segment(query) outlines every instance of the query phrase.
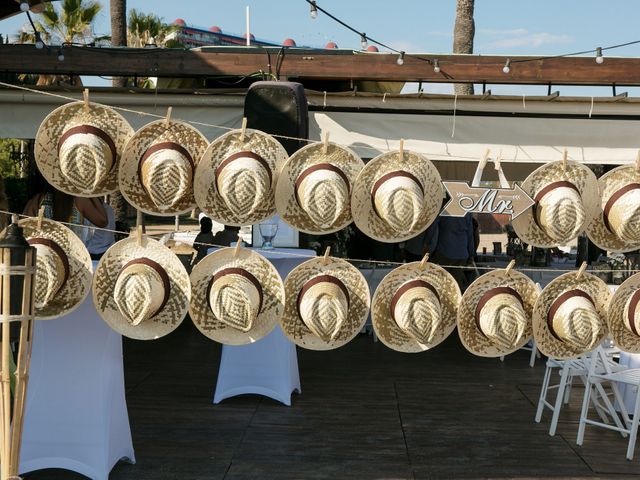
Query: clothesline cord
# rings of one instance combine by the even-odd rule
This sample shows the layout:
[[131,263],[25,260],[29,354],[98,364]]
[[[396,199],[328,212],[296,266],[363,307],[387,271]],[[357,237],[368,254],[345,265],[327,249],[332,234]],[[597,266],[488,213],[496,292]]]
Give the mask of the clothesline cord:
[[[401,262],[351,258],[342,258],[345,260],[354,263],[364,263],[385,266],[399,266],[407,264]],[[128,236],[133,234],[132,230],[129,232],[104,228],[93,226],[76,224],[60,221],[56,222],[72,227],[77,228],[93,229]],[[445,265],[437,264],[446,269],[482,270],[487,271],[501,270],[503,268],[468,265]],[[559,269],[526,267],[518,267],[516,270],[526,272],[545,272],[562,273],[575,272],[576,268],[570,269]],[[302,258],[319,258],[315,255],[311,255],[281,250],[275,247],[272,251],[281,255]],[[193,245],[205,246],[212,248],[227,248],[227,245],[199,242],[193,242]],[[8,211],[0,210],[0,214],[13,215],[25,218],[39,218],[36,216],[31,216]],[[150,237],[159,237],[178,232],[175,230],[167,231],[144,235]],[[608,269],[598,269],[597,273],[605,273],[620,272],[620,270]],[[630,269],[624,271],[630,273],[639,273],[640,269]]]

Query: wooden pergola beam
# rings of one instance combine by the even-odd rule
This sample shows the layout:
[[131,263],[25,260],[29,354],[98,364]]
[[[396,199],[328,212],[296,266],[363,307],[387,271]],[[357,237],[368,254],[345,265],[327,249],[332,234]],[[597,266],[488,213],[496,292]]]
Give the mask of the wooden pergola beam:
[[[410,81],[458,83],[573,85],[603,85],[640,86],[640,58],[619,58],[607,57],[603,64],[597,64],[593,57],[511,57],[510,73],[504,74],[503,69],[508,56],[405,54],[403,66],[397,64],[398,54],[368,53],[345,50],[260,48],[256,47],[208,47],[201,50],[108,48],[63,46],[64,60],[58,61],[59,46],[38,50],[32,45],[0,45],[0,72],[15,73],[118,76],[199,77],[248,75],[258,72],[271,72],[285,78],[333,80]],[[431,63],[434,59],[438,59],[441,71],[436,74]]]

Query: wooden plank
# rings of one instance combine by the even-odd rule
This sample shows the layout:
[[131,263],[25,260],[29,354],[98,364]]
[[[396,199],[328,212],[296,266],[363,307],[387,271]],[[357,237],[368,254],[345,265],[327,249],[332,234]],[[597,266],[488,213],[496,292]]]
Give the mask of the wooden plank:
[[[510,84],[603,85],[640,86],[640,58],[607,58],[603,64],[597,64],[593,57],[511,57],[511,67],[509,75],[502,72],[507,56],[454,55],[416,55],[406,54],[403,65],[397,65],[397,54],[368,54],[343,50],[331,51],[327,50],[287,49],[281,61],[280,76],[290,78],[324,80],[422,81],[427,82]],[[58,46],[37,51],[32,45],[8,45],[0,45],[0,72],[14,73],[176,77],[237,76],[270,71],[275,74],[275,61],[280,48],[232,47],[206,48],[202,50],[63,47],[64,61],[58,61]],[[429,62],[437,58],[442,71],[436,73]],[[534,61],[520,62],[527,59]]]

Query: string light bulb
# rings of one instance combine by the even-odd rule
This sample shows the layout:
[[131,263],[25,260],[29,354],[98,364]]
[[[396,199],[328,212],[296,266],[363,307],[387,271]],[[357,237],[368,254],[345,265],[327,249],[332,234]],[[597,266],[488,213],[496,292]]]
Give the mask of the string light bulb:
[[65,57],[63,53],[62,49],[59,49],[58,51],[58,55],[57,57],[58,61],[62,61],[61,62],[65,60]]
[[36,31],[35,34],[35,48],[41,50],[39,49],[43,49],[45,45],[41,37],[39,32]]
[[439,65],[439,61],[438,59],[434,59],[433,64],[433,69],[435,73],[440,73],[441,70]]
[[368,45],[367,38],[365,33],[364,33],[360,35],[361,47],[362,50],[366,50]]
[[597,47],[596,50],[596,56],[595,60],[597,64],[602,64],[604,63],[604,59],[601,47]]
[[315,0],[311,0],[310,3],[310,15],[312,19],[316,19],[318,15],[318,12],[316,2]]
[[403,65],[404,64],[404,60],[405,52],[403,51],[401,51],[397,60],[397,64],[399,65]]
[[510,73],[510,71],[511,59],[507,59],[505,64],[502,70],[506,74]]
[[26,12],[30,10],[30,6],[27,0],[22,0],[20,3],[20,9],[22,12]]

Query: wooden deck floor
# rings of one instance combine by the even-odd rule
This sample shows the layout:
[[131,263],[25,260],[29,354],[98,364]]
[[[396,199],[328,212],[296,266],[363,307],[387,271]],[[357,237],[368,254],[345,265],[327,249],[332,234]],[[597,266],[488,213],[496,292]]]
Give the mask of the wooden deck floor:
[[[575,388],[572,404],[564,408],[556,437],[548,436],[549,414],[540,425],[534,422],[535,407],[544,369],[542,360],[529,369],[527,352],[515,353],[502,363],[496,359],[481,359],[466,353],[455,335],[431,352],[415,355],[396,353],[362,335],[342,349],[330,352],[298,351],[303,394],[295,397],[291,408],[261,397],[237,397],[216,405],[211,404],[221,348],[205,338],[188,323],[168,337],[154,342],[125,341],[127,397],[137,465],[118,463],[109,478],[116,480],[307,479],[401,479],[547,477],[582,477],[619,478],[640,474],[640,450],[634,462],[625,461],[626,441],[616,433],[588,427],[583,448],[575,444],[582,392]],[[51,470],[28,474],[26,480],[72,480],[84,478],[69,472]]]

